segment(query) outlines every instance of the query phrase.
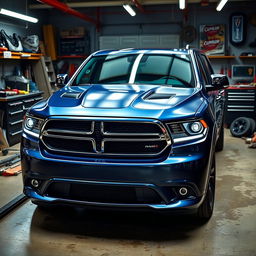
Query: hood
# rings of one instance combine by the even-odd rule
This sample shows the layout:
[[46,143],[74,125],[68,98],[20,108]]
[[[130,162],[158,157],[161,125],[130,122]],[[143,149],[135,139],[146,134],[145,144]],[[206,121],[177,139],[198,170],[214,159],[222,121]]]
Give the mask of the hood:
[[200,89],[196,88],[183,88],[169,87],[154,85],[135,85],[128,84],[120,85],[105,85],[97,84],[95,85],[65,87],[51,96],[44,108],[35,106],[32,111],[43,111],[47,115],[70,115],[93,116],[127,117],[160,118],[167,119],[171,117],[176,119],[180,116],[185,117],[193,117],[204,99],[201,96]]

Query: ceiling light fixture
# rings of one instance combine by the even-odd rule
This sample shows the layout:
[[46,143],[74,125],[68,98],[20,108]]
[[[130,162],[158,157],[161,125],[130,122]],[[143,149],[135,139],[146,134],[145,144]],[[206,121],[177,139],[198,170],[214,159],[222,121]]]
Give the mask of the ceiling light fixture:
[[221,11],[223,7],[224,7],[228,0],[220,0],[220,1],[217,6],[216,9],[217,11]]
[[132,8],[130,5],[126,4],[124,4],[123,7],[131,16],[135,16],[136,14],[136,13]]
[[37,23],[38,21],[38,19],[30,16],[25,15],[15,12],[1,8],[0,10],[0,14],[6,15],[12,17],[23,20],[28,21],[33,23]]
[[184,8],[185,10],[185,4],[186,6],[185,0],[179,0],[179,8],[183,10]]

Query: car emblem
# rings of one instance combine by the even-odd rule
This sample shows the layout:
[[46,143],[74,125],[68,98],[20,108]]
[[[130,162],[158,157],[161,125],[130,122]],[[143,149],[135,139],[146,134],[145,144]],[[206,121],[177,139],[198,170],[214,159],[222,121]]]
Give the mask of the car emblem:
[[97,120],[94,124],[94,128],[93,133],[92,135],[95,141],[95,149],[97,153],[102,153],[104,149],[103,150],[102,143],[104,138],[103,136],[101,126],[102,128],[102,122],[97,122]]

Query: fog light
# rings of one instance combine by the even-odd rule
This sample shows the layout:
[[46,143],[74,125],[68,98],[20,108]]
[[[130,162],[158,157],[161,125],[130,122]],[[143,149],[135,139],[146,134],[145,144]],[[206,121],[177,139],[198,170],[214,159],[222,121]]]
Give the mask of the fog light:
[[31,185],[36,188],[39,186],[39,181],[35,179],[32,179],[31,181]]
[[187,194],[188,192],[187,188],[183,187],[182,186],[179,190],[179,194],[182,196],[188,195]]

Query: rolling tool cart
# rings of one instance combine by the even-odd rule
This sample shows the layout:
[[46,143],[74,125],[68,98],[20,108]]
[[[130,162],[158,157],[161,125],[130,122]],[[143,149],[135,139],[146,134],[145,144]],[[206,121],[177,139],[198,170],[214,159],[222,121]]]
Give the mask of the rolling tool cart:
[[232,86],[228,87],[225,91],[225,124],[226,124],[228,128],[234,120],[240,117],[245,117],[253,119],[256,121],[256,87],[254,86],[246,86],[240,85],[242,86]]
[[33,105],[37,102],[43,99],[42,94],[42,92],[35,92],[37,93],[32,93],[25,95],[18,95],[14,96],[0,97],[0,108],[3,109],[2,114],[1,123],[0,127],[2,127],[6,132],[6,138],[9,145],[10,146],[11,146],[20,142],[22,130],[22,124],[24,116],[27,110]]

